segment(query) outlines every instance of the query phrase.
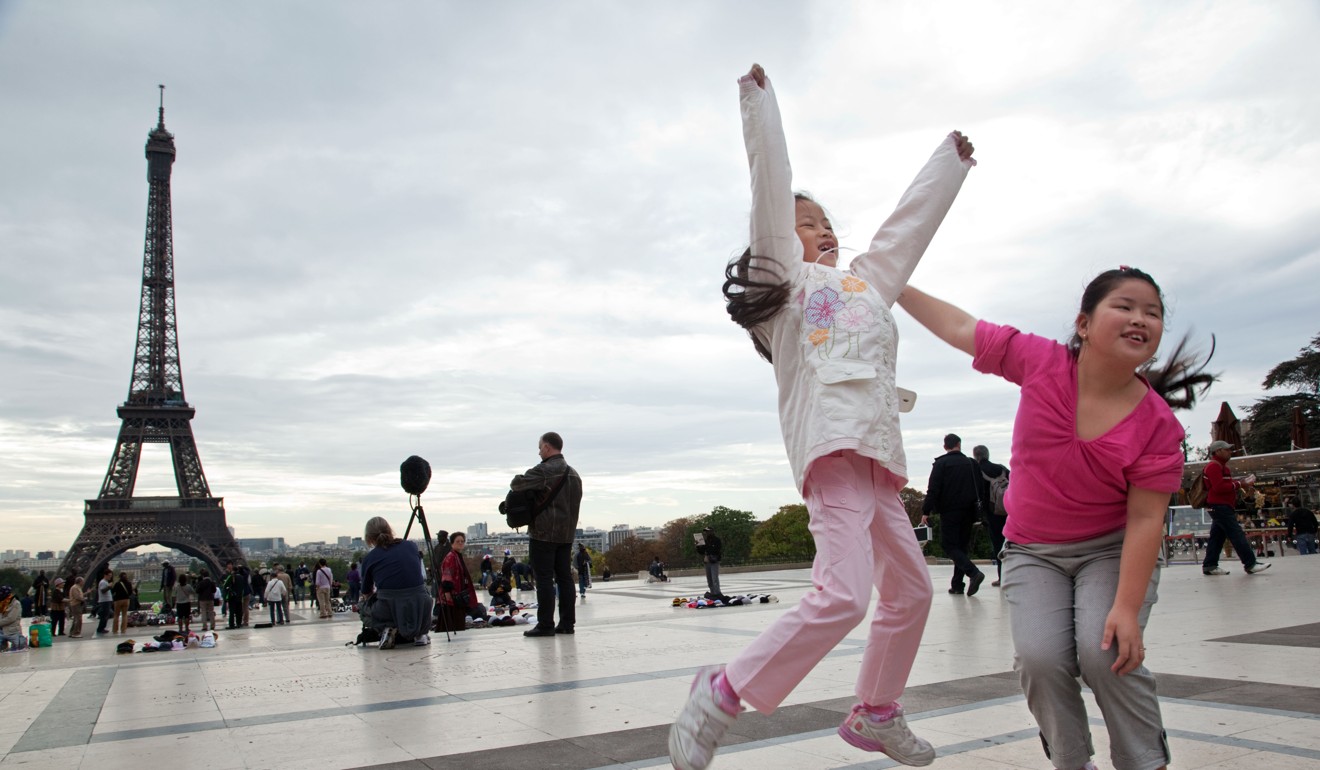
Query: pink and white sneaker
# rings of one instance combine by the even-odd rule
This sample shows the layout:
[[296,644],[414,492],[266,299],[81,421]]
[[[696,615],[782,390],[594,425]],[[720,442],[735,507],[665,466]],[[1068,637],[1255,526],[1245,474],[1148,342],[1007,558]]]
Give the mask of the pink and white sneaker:
[[715,678],[723,671],[723,667],[706,667],[699,670],[691,688],[688,700],[671,729],[668,742],[670,760],[676,770],[703,770],[708,767],[721,740],[740,712],[740,703],[728,703],[729,699],[714,683]]
[[838,734],[848,743],[862,750],[883,753],[901,764],[912,766],[927,766],[935,760],[936,752],[930,743],[915,736],[906,723],[901,706],[896,709],[889,718],[881,720],[863,704],[857,704],[838,730]]

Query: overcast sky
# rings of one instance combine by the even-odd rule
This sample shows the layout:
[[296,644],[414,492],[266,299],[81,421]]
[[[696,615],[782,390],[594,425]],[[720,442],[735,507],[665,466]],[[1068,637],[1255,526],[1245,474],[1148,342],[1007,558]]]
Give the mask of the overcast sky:
[[[412,453],[428,458],[436,474],[424,499],[432,528],[502,527],[495,509],[511,476],[534,464],[537,435],[555,429],[584,481],[583,526],[656,525],[724,505],[766,517],[797,498],[780,438],[772,373],[724,313],[719,289],[725,262],[746,245],[749,198],[735,80],[757,60],[777,83],[797,183],[828,206],[847,248],[862,249],[941,136],[956,127],[973,137],[979,161],[912,282],[983,317],[1061,339],[1069,332],[1082,286],[1100,270],[1127,263],[1151,271],[1168,294],[1171,340],[1219,338],[1214,368],[1224,375],[1204,406],[1180,416],[1200,446],[1222,399],[1241,411],[1258,397],[1265,371],[1296,353],[1317,331],[1320,265],[1320,7],[1314,2],[719,3],[51,3],[0,1],[0,548],[68,549],[108,467],[132,370],[147,192],[143,148],[164,82],[166,123],[178,146],[172,186],[179,331],[184,384],[205,473],[239,537],[281,536],[294,543],[360,533],[368,516],[407,517],[397,466]],[[1008,460],[1016,389],[984,376],[896,309],[902,337],[898,382],[920,396],[902,424],[913,485],[920,488],[948,430]],[[147,447],[137,494],[174,494],[167,448]]]

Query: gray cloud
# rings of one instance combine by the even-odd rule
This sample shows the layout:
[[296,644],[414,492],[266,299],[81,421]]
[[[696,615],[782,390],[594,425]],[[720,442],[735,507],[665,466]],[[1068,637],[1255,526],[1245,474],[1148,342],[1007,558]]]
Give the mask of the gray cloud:
[[[1207,405],[1183,416],[1199,444],[1222,398],[1239,408],[1257,398],[1264,371],[1306,343],[1320,246],[1314,90],[1316,15],[1310,4],[1175,3],[1154,11],[1134,2],[1076,13],[1043,3],[969,10],[963,20],[914,4],[820,7],[797,3],[538,6],[399,5],[371,9],[307,3],[169,9],[145,3],[8,6],[0,15],[0,128],[8,138],[0,154],[0,513],[17,548],[66,548],[81,524],[81,501],[96,494],[112,449],[134,349],[146,191],[142,145],[155,119],[156,83],[167,82],[166,120],[179,145],[172,188],[184,381],[208,478],[241,535],[315,539],[357,531],[368,514],[400,515],[397,463],[416,452],[437,467],[428,512],[439,527],[489,520],[507,477],[533,463],[536,435],[555,428],[589,481],[584,524],[656,524],[724,504],[767,515],[796,496],[779,439],[773,377],[720,305],[721,266],[745,243],[748,198],[733,80],[755,59],[767,66],[780,92],[798,182],[823,197],[854,248],[863,246],[943,132],[956,127],[973,134],[981,159],[913,282],[988,318],[1063,338],[1087,278],[1119,262],[1147,267],[1168,292],[1175,332],[1218,337],[1216,367],[1226,374]],[[914,485],[949,429],[1007,459],[1016,400],[1012,386],[984,377],[901,315],[900,382],[922,395],[903,425]],[[153,461],[141,484],[169,486],[168,466]]]

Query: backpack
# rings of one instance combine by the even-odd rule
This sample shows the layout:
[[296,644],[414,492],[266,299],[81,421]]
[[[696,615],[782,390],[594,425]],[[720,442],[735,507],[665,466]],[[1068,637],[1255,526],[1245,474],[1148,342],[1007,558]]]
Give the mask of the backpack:
[[1205,507],[1207,500],[1208,491],[1204,471],[1197,476],[1187,493],[1188,504],[1193,508],[1201,509]]
[[568,479],[571,469],[568,468],[553,488],[544,494],[539,490],[532,489],[519,491],[510,490],[498,508],[500,513],[505,516],[506,524],[513,529],[530,525],[538,515],[552,503]]
[[999,475],[992,478],[982,473],[982,477],[989,483],[989,498],[990,512],[997,516],[1004,517],[1008,515],[1005,506],[1005,498],[1009,482],[1007,469]]

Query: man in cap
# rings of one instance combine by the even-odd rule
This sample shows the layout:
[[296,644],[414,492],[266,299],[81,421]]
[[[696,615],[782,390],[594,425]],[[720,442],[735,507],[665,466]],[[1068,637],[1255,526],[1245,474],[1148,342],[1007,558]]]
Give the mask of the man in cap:
[[513,558],[509,549],[503,550],[503,559],[501,567],[501,572],[503,576],[510,585],[513,585],[513,571],[516,560]]
[[719,567],[722,556],[722,542],[719,537],[715,535],[712,528],[708,526],[703,529],[696,550],[703,558],[709,593],[712,598],[722,596],[719,579]]
[[1234,509],[1239,489],[1251,489],[1255,479],[1250,475],[1240,481],[1232,478],[1232,472],[1228,464],[1232,454],[1232,444],[1218,439],[1208,446],[1211,458],[1204,469],[1207,511],[1212,521],[1202,573],[1208,576],[1229,574],[1217,564],[1226,540],[1231,543],[1248,574],[1257,574],[1269,568],[1269,563],[1259,561],[1239,523]]

